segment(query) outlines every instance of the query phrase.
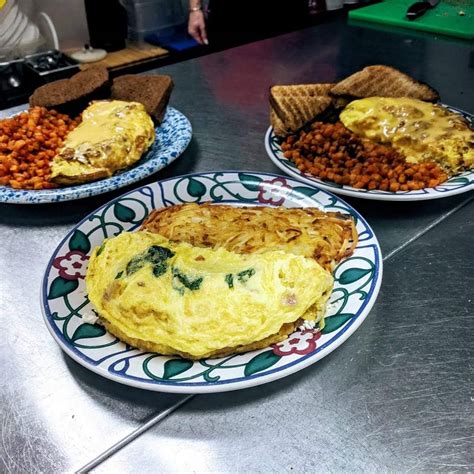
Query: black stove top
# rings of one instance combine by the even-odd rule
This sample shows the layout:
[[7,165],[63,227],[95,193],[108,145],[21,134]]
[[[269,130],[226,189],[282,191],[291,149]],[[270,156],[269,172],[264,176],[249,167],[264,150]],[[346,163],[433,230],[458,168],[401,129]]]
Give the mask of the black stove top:
[[0,109],[4,109],[27,102],[29,97],[37,87],[54,80],[70,77],[79,70],[79,64],[74,60],[56,50],[50,50],[44,52],[33,54],[21,59],[0,63]]

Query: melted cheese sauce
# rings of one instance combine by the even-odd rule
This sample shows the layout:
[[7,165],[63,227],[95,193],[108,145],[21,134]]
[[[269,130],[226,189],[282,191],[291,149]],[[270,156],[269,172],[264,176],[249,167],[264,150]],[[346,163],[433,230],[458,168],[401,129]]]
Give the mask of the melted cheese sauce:
[[60,152],[54,159],[52,165],[52,178],[59,182],[79,182],[100,177],[110,176],[116,171],[127,167],[136,162],[153,142],[155,137],[152,119],[146,112],[144,106],[140,103],[120,101],[100,101],[92,104],[83,112],[81,124],[68,135]]
[[406,157],[406,161],[417,163],[430,160],[436,161],[449,172],[454,173],[474,167],[474,133],[462,117],[440,106],[410,98],[392,98],[373,97],[352,101],[340,115],[340,119],[345,126],[356,134],[377,142],[390,144]]

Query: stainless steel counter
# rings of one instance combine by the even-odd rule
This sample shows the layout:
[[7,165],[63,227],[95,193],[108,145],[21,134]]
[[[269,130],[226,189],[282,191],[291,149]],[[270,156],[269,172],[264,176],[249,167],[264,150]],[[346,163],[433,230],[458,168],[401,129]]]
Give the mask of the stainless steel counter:
[[[473,193],[422,203],[370,202],[351,198],[350,203],[366,217],[379,238],[385,260],[384,278],[378,301],[365,322],[349,340],[329,356],[309,368],[277,382],[243,391],[186,398],[180,396],[147,392],[116,384],[89,372],[64,355],[49,334],[43,322],[39,302],[40,283],[47,260],[65,233],[89,212],[126,190],[71,203],[33,206],[0,205],[1,392],[1,472],[71,472],[87,466],[98,472],[184,472],[451,471],[474,470],[474,359],[473,262],[474,208]],[[347,26],[341,18],[308,29],[155,70],[173,75],[176,86],[170,103],[188,116],[194,127],[193,141],[182,157],[147,182],[194,171],[245,169],[278,172],[266,156],[262,140],[268,124],[267,92],[270,84],[333,81],[367,64],[390,63],[439,89],[444,102],[474,112],[474,45],[431,36],[414,36],[413,32],[391,33]],[[118,452],[102,461],[110,448]]]

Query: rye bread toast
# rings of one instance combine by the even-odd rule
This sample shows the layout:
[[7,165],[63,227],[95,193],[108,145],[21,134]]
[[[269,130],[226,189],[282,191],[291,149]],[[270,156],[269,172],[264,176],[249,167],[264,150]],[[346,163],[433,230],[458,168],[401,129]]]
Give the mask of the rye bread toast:
[[170,76],[166,75],[149,75],[145,76],[137,75],[123,75],[114,79],[111,92],[112,99],[139,102],[143,104],[147,112],[154,120],[158,125],[162,122],[170,96],[174,86],[173,82]]
[[108,70],[104,67],[98,66],[94,66],[89,68],[74,75],[68,79],[62,79],[48,83],[36,89],[29,99],[30,106],[39,106],[55,110],[73,117],[79,115],[92,101],[97,100],[108,99],[110,95],[110,86]]
[[372,65],[364,68],[339,82],[330,89],[330,93],[336,96],[348,96],[354,98],[361,98],[377,96],[384,97],[408,97],[424,101],[435,102],[439,99],[439,93],[428,85],[418,81],[392,67],[381,65]]

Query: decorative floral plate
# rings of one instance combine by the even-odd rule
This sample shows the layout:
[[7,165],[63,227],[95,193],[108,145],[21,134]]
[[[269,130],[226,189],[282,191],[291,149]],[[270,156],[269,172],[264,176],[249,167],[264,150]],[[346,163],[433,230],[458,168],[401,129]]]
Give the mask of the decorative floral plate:
[[[265,136],[265,147],[268,155],[275,165],[289,175],[307,183],[312,184],[338,194],[364,199],[392,201],[415,201],[435,199],[451,196],[469,191],[474,189],[474,170],[467,171],[448,180],[435,188],[425,188],[420,190],[392,192],[387,191],[358,189],[345,185],[339,185],[335,183],[323,180],[310,174],[301,172],[292,161],[284,157],[281,147],[281,139],[274,135],[272,127],[269,127]],[[461,115],[467,120],[471,127],[473,126],[474,116],[468,113],[452,107],[444,106],[450,110]]]
[[[334,350],[356,330],[367,316],[376,299],[382,279],[382,264],[380,248],[372,229],[356,211],[342,200],[328,192],[292,179],[270,174],[250,172],[215,172],[178,177],[144,186],[106,204],[80,222],[60,243],[47,266],[42,287],[42,305],[45,321],[54,338],[63,350],[80,364],[109,379],[132,386],[157,391],[181,393],[203,393],[236,390],[269,382],[298,371],[314,363]],[[144,352],[126,345],[110,334],[101,326],[89,324],[92,308],[87,297],[84,279],[90,252],[106,238],[127,231],[135,231],[153,209],[188,202],[203,202],[207,201],[235,205],[256,205],[294,207],[316,207],[329,211],[348,212],[356,219],[359,242],[352,256],[339,264],[335,271],[335,282],[323,331],[307,329],[299,329],[282,342],[264,349],[227,357],[194,361]]]
[[160,170],[171,163],[181,155],[188,145],[192,136],[192,128],[188,119],[180,112],[172,107],[168,107],[162,124],[155,129],[156,138],[151,147],[133,167],[121,173],[106,179],[79,185],[47,190],[18,190],[5,186],[0,186],[0,203],[10,203],[33,204],[58,202],[85,198],[115,190],[138,181]]

